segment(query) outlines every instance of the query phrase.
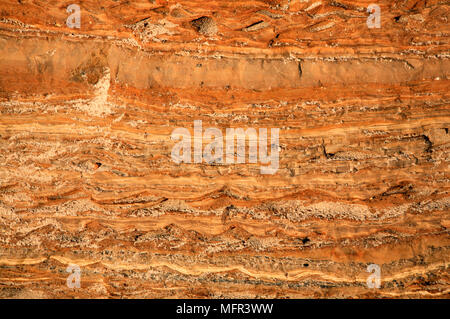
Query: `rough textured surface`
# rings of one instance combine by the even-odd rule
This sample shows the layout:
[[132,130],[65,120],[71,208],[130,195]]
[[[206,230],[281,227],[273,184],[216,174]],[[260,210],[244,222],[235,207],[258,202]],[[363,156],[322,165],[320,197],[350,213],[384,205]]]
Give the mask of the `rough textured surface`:
[[[144,297],[149,298],[177,297],[198,298],[260,297],[287,298],[450,297],[449,170],[450,89],[449,1],[377,1],[381,8],[381,29],[368,29],[366,7],[374,1],[268,1],[81,1],[81,29],[68,29],[66,8],[72,1],[2,0],[0,9],[0,298]],[[275,175],[261,175],[257,164],[215,165],[174,163],[169,156],[173,145],[170,135],[177,126],[192,129],[194,120],[202,120],[204,127],[280,128],[280,167]],[[381,267],[381,289],[368,289],[366,267],[373,263]],[[81,288],[69,289],[66,284],[68,263],[81,267]]]

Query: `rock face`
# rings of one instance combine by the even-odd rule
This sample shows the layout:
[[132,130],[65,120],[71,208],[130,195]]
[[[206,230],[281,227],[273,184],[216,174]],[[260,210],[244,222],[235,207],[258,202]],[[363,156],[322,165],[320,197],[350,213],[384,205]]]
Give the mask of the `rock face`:
[[[380,8],[381,28],[369,28],[367,7],[374,1],[344,1],[272,0],[256,1],[81,1],[80,29],[66,26],[68,1],[2,1],[0,10],[0,298],[165,298],[297,298],[450,297],[449,177],[450,77],[450,4],[445,1],[376,1]],[[246,157],[242,163],[195,161],[209,141],[205,136],[199,152],[195,147],[194,121],[202,121],[203,129],[215,128],[225,136],[227,128],[267,130],[269,153],[271,129],[279,129],[278,166],[274,174],[261,174],[261,159],[253,163]],[[170,137],[176,128],[183,128],[192,135],[192,162],[175,163],[171,154],[178,141]]]

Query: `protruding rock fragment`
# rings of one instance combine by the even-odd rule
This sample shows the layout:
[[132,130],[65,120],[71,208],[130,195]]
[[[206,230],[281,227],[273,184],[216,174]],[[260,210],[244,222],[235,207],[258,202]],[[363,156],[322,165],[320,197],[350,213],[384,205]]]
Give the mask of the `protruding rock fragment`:
[[208,36],[212,36],[216,34],[217,32],[217,26],[215,22],[212,18],[205,16],[204,16],[197,19],[191,21],[191,25],[196,29],[196,31],[204,35]]

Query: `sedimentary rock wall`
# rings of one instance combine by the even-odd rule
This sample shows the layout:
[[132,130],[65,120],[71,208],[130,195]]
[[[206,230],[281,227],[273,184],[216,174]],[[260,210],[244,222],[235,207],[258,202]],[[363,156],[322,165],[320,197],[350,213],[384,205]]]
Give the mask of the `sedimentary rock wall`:
[[[231,1],[118,1],[83,1],[3,0],[0,4],[0,298],[137,298],[259,298],[350,298],[397,297],[446,298],[450,297],[449,174],[450,83],[449,2],[420,0],[320,1],[297,0]],[[245,146],[227,151],[227,129],[256,130]],[[380,27],[369,27],[368,6],[373,3],[380,7]],[[252,161],[251,141],[272,156],[268,161],[258,152]],[[79,29],[74,11],[66,11],[72,3],[80,7]],[[69,284],[68,276],[79,274],[79,287]],[[224,157],[237,155],[232,164]]]

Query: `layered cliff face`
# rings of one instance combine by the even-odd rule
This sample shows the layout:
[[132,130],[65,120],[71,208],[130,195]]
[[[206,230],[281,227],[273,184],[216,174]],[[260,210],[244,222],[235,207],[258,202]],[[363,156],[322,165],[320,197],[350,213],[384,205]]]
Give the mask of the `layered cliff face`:
[[[449,1],[375,1],[380,8],[381,28],[369,28],[367,7],[374,1],[191,1],[80,1],[80,28],[67,27],[69,1],[2,0],[0,9],[0,298],[118,298],[212,298],[395,297],[446,298],[450,297],[449,174],[450,82]],[[224,149],[228,128],[254,129],[258,136],[267,128],[267,147],[273,163],[249,160],[250,146],[244,147],[246,157],[240,163],[210,162],[199,156],[211,139],[204,135],[197,149],[193,121],[201,121],[202,131],[214,127],[222,133]],[[171,135],[177,128],[189,132],[190,162],[176,163],[172,153],[179,141]],[[68,285],[67,278],[74,267],[80,271],[80,288]],[[375,289],[366,281],[379,273],[380,287]],[[261,168],[276,164],[271,174],[263,174]],[[273,143],[274,129],[279,129],[279,143]],[[379,272],[369,273],[366,268],[373,263]]]

